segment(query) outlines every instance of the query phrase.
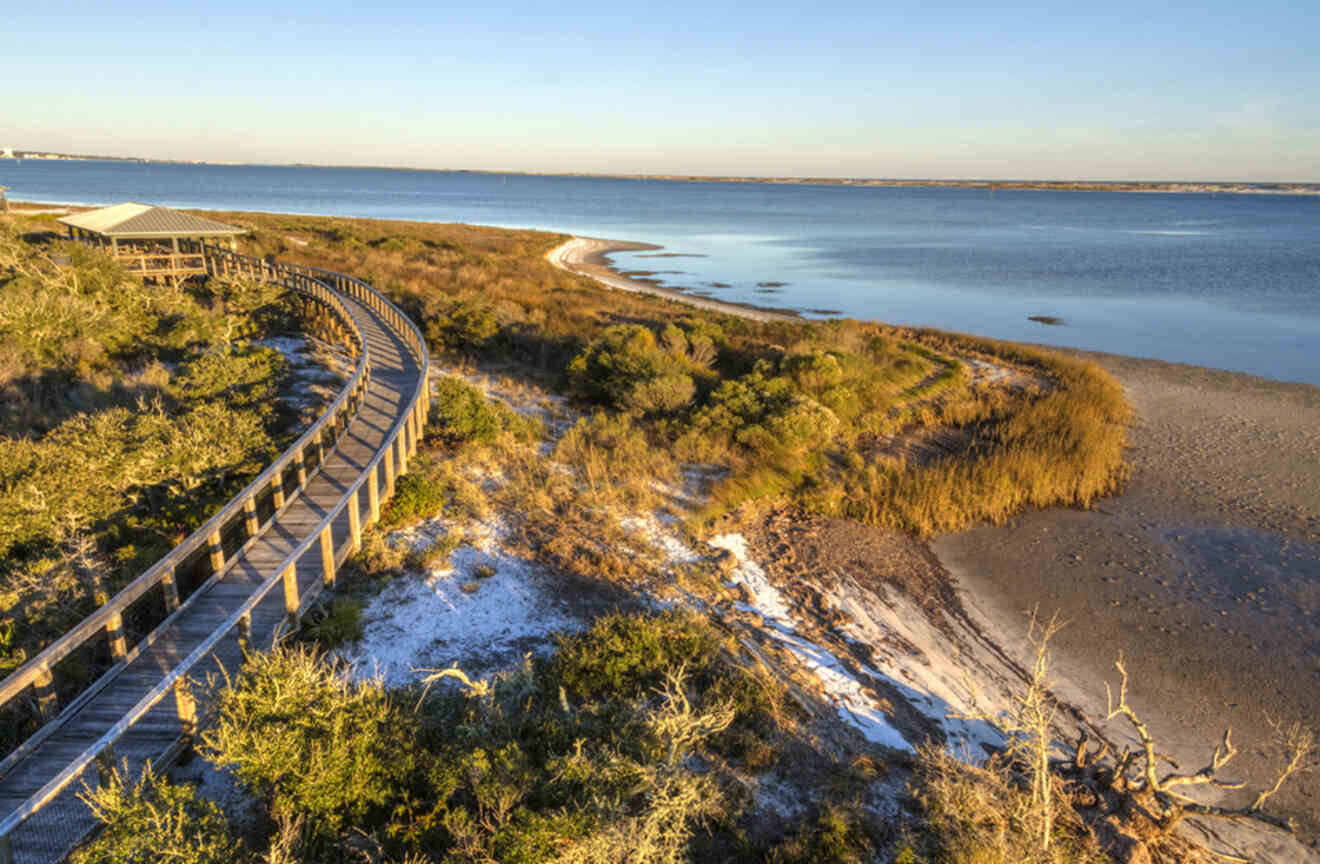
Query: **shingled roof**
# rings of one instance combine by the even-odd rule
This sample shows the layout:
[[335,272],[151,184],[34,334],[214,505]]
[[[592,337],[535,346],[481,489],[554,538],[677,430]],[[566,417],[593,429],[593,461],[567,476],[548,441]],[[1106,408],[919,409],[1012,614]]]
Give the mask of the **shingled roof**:
[[135,203],[126,203],[59,218],[57,222],[107,237],[127,238],[232,236],[246,234],[244,229],[162,207]]

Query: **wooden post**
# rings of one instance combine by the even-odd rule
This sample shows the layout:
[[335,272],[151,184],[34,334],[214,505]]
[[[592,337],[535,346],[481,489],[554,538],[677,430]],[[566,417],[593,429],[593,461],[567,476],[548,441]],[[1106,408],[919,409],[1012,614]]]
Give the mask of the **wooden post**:
[[272,478],[273,498],[274,507],[277,511],[283,508],[286,502],[283,484],[283,468]]
[[359,507],[360,487],[351,493],[348,503],[349,521],[351,544],[351,554],[357,552],[361,545],[361,531]]
[[117,662],[125,658],[127,651],[126,636],[123,629],[122,615],[117,612],[110,616],[107,622],[106,629],[110,649],[113,660]]
[[112,745],[107,745],[94,759],[100,786],[107,786],[111,782],[115,769],[115,753]]
[[246,655],[250,650],[251,642],[251,615],[248,613],[241,616],[237,623],[236,631],[238,644],[241,652]]
[[175,579],[175,573],[174,568],[170,567],[162,576],[161,583],[163,588],[164,596],[164,601],[167,614],[171,613],[178,609],[180,604],[180,600],[177,583]]
[[297,471],[298,490],[302,490],[306,485],[307,481],[307,473],[304,453],[301,449],[295,456],[295,463]]
[[384,474],[385,479],[384,490],[384,496],[387,500],[393,497],[395,481],[395,465],[394,458],[395,442],[391,441],[389,445],[385,450],[382,460],[385,469]]
[[13,850],[12,842],[8,834],[0,835],[0,864],[15,864],[15,858]]
[[220,531],[218,530],[211,534],[208,540],[210,552],[210,563],[213,574],[219,574],[224,568],[225,560]]
[[48,666],[43,666],[38,671],[34,686],[37,698],[39,714],[44,722],[48,722],[54,718],[58,712],[58,697],[54,688],[53,676]]
[[253,496],[250,496],[244,500],[243,507],[245,518],[245,526],[247,535],[249,539],[256,537],[259,532],[260,528],[255,505],[255,500]]
[[289,565],[282,574],[283,588],[286,612],[286,620],[290,631],[297,630],[299,622],[299,616],[300,598],[295,565]]
[[332,523],[325,526],[320,535],[320,543],[323,568],[323,584],[328,589],[334,589],[336,579],[335,560],[333,542]]
[[182,675],[174,681],[174,688],[177,712],[183,737],[189,742],[195,737],[197,730],[197,708],[190,682],[186,675]]
[[368,483],[369,525],[373,525],[380,520],[380,505],[378,483],[379,462],[369,470]]

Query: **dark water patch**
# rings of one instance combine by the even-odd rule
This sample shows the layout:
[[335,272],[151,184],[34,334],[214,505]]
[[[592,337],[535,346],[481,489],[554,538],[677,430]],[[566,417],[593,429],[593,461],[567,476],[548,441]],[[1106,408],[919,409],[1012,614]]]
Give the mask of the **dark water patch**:
[[837,309],[812,308],[803,310],[808,313],[827,317],[837,317],[842,315],[842,311]]
[[706,285],[713,288],[722,289],[728,289],[732,287],[729,283],[719,282],[707,282]]
[[778,281],[762,281],[757,283],[758,287],[763,288],[779,288],[786,287],[789,283]]
[[774,295],[783,293],[782,291],[776,288],[759,288],[754,291],[758,294]]
[[1028,316],[1028,320],[1049,326],[1064,326],[1065,322],[1062,318],[1054,316],[1042,315]]
[[697,253],[655,253],[653,254],[641,254],[634,256],[638,258],[704,258],[709,256]]

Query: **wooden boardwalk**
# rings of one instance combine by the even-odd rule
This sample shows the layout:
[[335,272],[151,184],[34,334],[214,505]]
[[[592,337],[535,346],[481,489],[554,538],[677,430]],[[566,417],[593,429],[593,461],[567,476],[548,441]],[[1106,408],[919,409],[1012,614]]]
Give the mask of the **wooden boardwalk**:
[[[107,682],[73,701],[45,730],[41,740],[0,776],[0,864],[59,861],[94,825],[88,810],[76,797],[85,784],[95,785],[108,763],[136,770],[147,760],[170,761],[187,743],[200,691],[187,683],[202,681],[221,667],[234,671],[240,666],[242,640],[263,648],[288,627],[323,586],[333,582],[333,571],[356,548],[362,526],[371,524],[414,448],[420,427],[419,384],[425,382],[426,351],[392,308],[382,310],[342,292],[339,296],[358,324],[371,371],[363,399],[335,444],[305,485],[225,562],[223,568],[141,644],[129,649]],[[292,554],[301,550],[295,569],[288,571]],[[89,762],[88,749],[98,746],[100,755]]]

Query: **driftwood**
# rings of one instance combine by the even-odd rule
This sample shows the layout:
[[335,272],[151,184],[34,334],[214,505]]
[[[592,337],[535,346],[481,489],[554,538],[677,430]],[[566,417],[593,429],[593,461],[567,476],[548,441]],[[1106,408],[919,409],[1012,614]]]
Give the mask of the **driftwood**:
[[[1121,862],[1152,861],[1152,852],[1169,841],[1171,831],[1189,815],[1262,822],[1295,834],[1293,822],[1264,811],[1265,804],[1293,776],[1320,767],[1315,732],[1302,724],[1275,725],[1282,766],[1272,786],[1259,792],[1248,807],[1226,807],[1197,801],[1187,794],[1194,786],[1236,791],[1245,787],[1245,782],[1221,778],[1220,774],[1238,753],[1229,728],[1215,747],[1205,767],[1185,773],[1176,760],[1161,751],[1150,730],[1128,700],[1128,674],[1122,655],[1115,664],[1120,674],[1117,697],[1107,683],[1107,720],[1125,719],[1138,739],[1137,748],[1125,747],[1119,756],[1109,761],[1109,744],[1103,741],[1094,747],[1084,728],[1068,758],[1054,764],[1080,795],[1078,803],[1097,814],[1112,836],[1111,850]],[[1210,854],[1228,862],[1247,860],[1216,852]]]

